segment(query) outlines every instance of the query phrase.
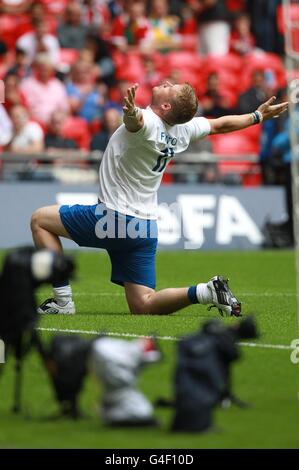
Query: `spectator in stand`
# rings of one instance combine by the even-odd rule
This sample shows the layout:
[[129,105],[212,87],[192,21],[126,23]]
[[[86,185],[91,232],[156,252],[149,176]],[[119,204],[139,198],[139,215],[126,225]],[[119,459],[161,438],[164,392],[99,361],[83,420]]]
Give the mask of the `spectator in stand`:
[[111,136],[122,123],[122,113],[115,108],[109,108],[104,112],[103,119],[103,125],[102,130],[94,135],[91,142],[90,148],[92,151],[95,150],[105,151],[107,145]]
[[[287,119],[281,132],[280,132],[273,138],[269,152],[268,159],[268,165],[272,165],[275,173],[276,173],[276,180],[275,182],[285,187],[285,193],[287,213],[287,219],[285,222],[277,224],[267,224],[276,232],[280,233],[280,236],[283,235],[284,245],[280,244],[279,246],[283,248],[294,245],[294,229],[293,208],[292,185],[292,173],[291,169],[292,155],[292,151],[290,139],[290,125],[291,127],[290,119]],[[299,135],[299,110],[297,109],[294,116],[297,124],[296,128],[297,130],[297,139]]]
[[5,101],[4,105],[8,113],[14,106],[19,105],[26,107],[26,103],[24,95],[20,89],[19,84],[20,84],[20,80],[17,75],[9,74],[5,77],[4,84],[5,82]]
[[220,89],[220,83],[218,74],[216,72],[212,72],[209,76],[207,82],[207,88],[206,92],[200,99],[200,103],[202,110],[203,116],[211,118],[218,118],[222,116],[234,113],[234,111],[230,106],[229,101],[225,95]]
[[31,74],[31,67],[30,67],[28,58],[26,53],[24,50],[17,47],[15,51],[15,60],[13,65],[8,69],[7,74],[8,75],[16,75],[19,79],[23,79],[29,77]]
[[65,112],[61,111],[54,111],[51,116],[48,126],[45,138],[45,146],[48,150],[55,149],[77,149],[78,147],[76,141],[73,139],[65,137],[63,131],[64,125],[67,117]]
[[0,10],[2,13],[6,13],[14,15],[15,14],[19,14],[27,12],[33,2],[33,0],[1,0],[0,3]]
[[[115,108],[120,112],[122,113],[123,102],[119,91],[122,82],[127,83],[129,82],[125,81],[118,81],[116,87],[113,87],[109,88],[106,83],[101,80],[97,80],[97,88],[99,92],[103,98],[104,105],[103,108],[103,112],[104,112],[109,108]],[[96,131],[98,130],[96,127]]]
[[[270,120],[263,123],[262,130],[260,150],[260,161],[264,185],[271,185],[276,184],[280,176],[281,170],[281,161],[277,162],[276,155],[276,151],[273,159],[273,142],[278,134],[284,135],[283,134],[287,129],[288,114],[281,116],[277,119]],[[279,102],[288,101],[288,90],[286,88],[278,91],[276,95]]]
[[93,68],[91,64],[81,60],[72,66],[71,75],[71,80],[66,85],[66,89],[69,99],[71,110],[74,114],[84,118],[88,123],[96,119],[101,118],[103,111],[104,100],[97,87],[95,77],[92,72]]
[[30,32],[34,30],[34,26],[33,25],[40,21],[46,23],[46,28],[48,33],[56,35],[57,22],[53,15],[48,13],[43,4],[39,2],[33,2],[30,7],[27,15],[28,21],[20,25],[20,32],[19,36],[26,33]]
[[61,110],[69,110],[69,103],[67,94],[64,86],[55,76],[53,64],[47,55],[43,53],[39,53],[36,57],[33,67],[33,74],[31,77],[24,79],[21,83],[20,88],[23,93],[29,110],[32,117],[40,123],[46,123],[48,122],[53,111],[60,109]]
[[281,4],[281,0],[247,0],[247,9],[250,15],[253,33],[255,37],[257,47],[262,49],[267,52],[272,52],[280,54],[284,53],[283,37],[278,33],[277,16],[277,7]]
[[183,35],[183,36],[188,35],[196,35],[198,30],[196,18],[195,18],[191,7],[187,3],[183,3],[181,6],[180,11],[178,17],[179,15],[180,20],[179,33]]
[[88,32],[88,28],[82,21],[82,13],[80,4],[72,1],[66,8],[63,22],[58,26],[57,31],[58,38],[60,43],[61,47],[66,48],[71,48],[79,50],[83,48],[85,44],[86,38]]
[[43,131],[41,127],[38,123],[30,121],[28,112],[22,105],[17,105],[13,106],[10,112],[10,116],[13,124],[13,135],[11,140],[7,147],[7,150],[18,153],[37,153],[41,152],[44,148],[44,135]]
[[150,0],[150,11],[149,16],[150,26],[143,43],[147,50],[157,50],[164,53],[174,49],[179,49],[181,44],[181,38],[179,31],[180,21],[178,17],[170,14],[169,11],[169,5],[167,0]]
[[257,70],[253,72],[252,82],[252,86],[244,93],[240,95],[238,105],[239,112],[242,114],[251,113],[252,109],[256,109],[273,95],[273,90],[269,87],[265,78],[265,74],[263,70]]
[[230,28],[229,21],[229,14],[225,0],[189,0],[189,4],[193,10],[197,17],[199,28],[199,44],[202,54],[206,55],[210,54],[221,55],[227,54],[229,50]]
[[139,84],[147,86],[151,89],[161,83],[162,79],[162,77],[161,73],[157,70],[156,65],[151,55],[144,55],[143,57],[144,71],[144,75],[141,79]]
[[36,21],[41,21],[45,20],[46,14],[44,5],[40,2],[33,2],[33,3],[30,8],[30,12],[29,10],[30,15],[31,23],[33,23]]
[[233,23],[233,27],[230,40],[230,51],[243,56],[254,51],[255,47],[255,41],[254,37],[251,32],[251,25],[250,16],[246,13],[239,13],[236,17]]
[[82,7],[82,19],[84,24],[88,26],[94,27],[100,28],[101,32],[108,31],[109,27],[110,19],[110,13],[107,0],[79,0]]
[[96,65],[96,70],[97,78],[103,80],[109,85],[113,84],[115,80],[115,76],[114,75],[115,69],[107,41],[106,41],[101,37],[94,33],[89,33],[86,38],[85,49],[90,52],[93,63]]
[[111,18],[115,18],[123,13],[125,6],[127,2],[126,0],[110,0],[108,3],[109,10],[110,12]]
[[[58,110],[59,111],[54,111],[50,118],[50,120],[48,124],[48,128],[53,135],[53,119],[55,122],[54,127],[56,130],[54,130],[54,136],[60,137],[70,142],[75,142],[76,148],[85,151],[89,149],[90,145],[90,135],[88,125],[86,121],[80,117],[71,115],[70,112],[66,111]],[[51,139],[47,141],[47,145],[51,144]],[[60,126],[59,132],[57,132],[57,126]],[[49,147],[55,148],[53,144]],[[50,124],[52,120],[52,125]]]
[[2,104],[0,102],[0,150],[2,149],[1,148],[9,143],[12,137],[12,123],[10,118],[6,110]]
[[113,20],[111,28],[111,39],[113,44],[123,51],[124,51],[129,47],[135,47],[141,44],[145,37],[150,27],[150,23],[146,17],[145,10],[145,0],[133,0],[127,4],[124,12]]
[[4,41],[0,40],[0,77],[2,77],[6,74],[8,66],[7,63],[8,48],[6,43]]
[[48,54],[53,64],[58,63],[59,59],[60,48],[59,43],[57,39],[54,35],[48,33],[47,29],[47,25],[43,19],[34,19],[33,26],[34,30],[23,35],[18,39],[17,43],[17,47],[23,50],[27,55],[29,63],[30,65],[33,61],[37,53],[44,52]]
[[5,42],[1,40],[0,41],[0,54],[1,56],[5,54],[6,54],[7,50],[7,46]]

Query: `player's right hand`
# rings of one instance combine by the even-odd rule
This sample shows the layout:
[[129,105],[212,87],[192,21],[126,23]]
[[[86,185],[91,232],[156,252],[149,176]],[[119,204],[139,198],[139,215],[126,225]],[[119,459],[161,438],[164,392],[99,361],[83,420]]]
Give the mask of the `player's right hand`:
[[134,112],[136,107],[135,102],[135,96],[138,85],[136,82],[133,86],[129,87],[127,91],[127,95],[124,97],[124,101],[125,103],[123,107],[123,109],[124,113],[129,115],[134,114]]

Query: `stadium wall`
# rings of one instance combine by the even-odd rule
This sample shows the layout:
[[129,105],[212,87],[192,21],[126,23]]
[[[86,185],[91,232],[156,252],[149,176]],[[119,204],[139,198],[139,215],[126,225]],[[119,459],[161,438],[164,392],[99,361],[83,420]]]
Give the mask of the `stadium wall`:
[[[263,242],[263,227],[266,221],[279,222],[285,217],[284,191],[281,187],[241,188],[213,185],[172,185],[160,187],[159,196],[159,249],[184,249],[223,250],[239,249],[244,250],[261,249]],[[93,204],[97,202],[97,186],[90,186],[76,185],[72,186],[55,183],[0,183],[0,248],[8,248],[32,243],[29,223],[31,214],[36,208],[46,205],[55,204]],[[66,240],[63,245],[67,248],[77,248],[73,242]]]

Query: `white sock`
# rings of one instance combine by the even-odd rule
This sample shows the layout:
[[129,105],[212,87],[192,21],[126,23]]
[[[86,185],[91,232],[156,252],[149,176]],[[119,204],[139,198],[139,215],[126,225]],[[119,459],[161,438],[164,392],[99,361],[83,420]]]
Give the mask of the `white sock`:
[[201,283],[196,286],[196,295],[199,303],[202,304],[207,304],[212,303],[212,295],[210,289],[208,288],[206,283]]
[[67,286],[58,287],[54,287],[53,290],[55,300],[59,306],[63,306],[67,304],[68,302],[72,300],[72,290],[70,285],[65,285]]

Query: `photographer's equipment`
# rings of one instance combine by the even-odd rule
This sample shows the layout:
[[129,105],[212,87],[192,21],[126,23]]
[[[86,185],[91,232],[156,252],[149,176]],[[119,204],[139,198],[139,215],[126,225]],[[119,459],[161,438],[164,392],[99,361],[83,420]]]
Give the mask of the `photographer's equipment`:
[[63,255],[55,253],[49,250],[37,250],[31,247],[23,247],[15,250],[7,255],[4,261],[3,269],[0,278],[0,295],[1,301],[0,324],[0,337],[4,342],[8,353],[12,351],[16,359],[16,370],[15,393],[14,405],[13,410],[18,413],[21,409],[20,396],[21,390],[22,360],[27,351],[34,345],[43,357],[44,351],[36,330],[38,320],[37,307],[34,292],[37,287],[45,283],[56,283],[61,281],[66,278],[71,277],[74,267],[73,261],[69,258]]
[[68,416],[75,419],[80,417],[81,413],[79,412],[78,401],[78,397],[83,385],[83,382],[87,372],[87,361],[93,341],[83,339],[78,336],[73,336],[57,335],[52,340],[48,349],[43,354],[45,364],[53,384],[56,396],[61,408],[61,416]]
[[240,339],[257,338],[256,326],[252,317],[247,317],[233,327],[226,327],[221,321],[213,320],[204,324],[201,331],[181,339],[178,346],[178,358],[175,376],[175,414],[172,426],[173,431],[202,432],[211,428],[214,408],[226,399],[238,403],[237,399],[231,393],[231,363],[240,358],[240,349],[237,343]]
[[289,248],[294,246],[294,241],[292,224],[289,222],[277,223],[273,223],[267,222],[263,228],[263,232],[264,238],[263,247],[268,248],[273,248],[282,249]]
[[159,361],[161,356],[154,339],[140,339],[131,341],[102,337],[94,342],[92,346],[90,365],[91,369],[102,384],[103,390],[103,394],[101,410],[101,417],[106,425],[123,426],[137,426],[156,425],[157,421],[155,420],[153,406],[140,390],[137,389],[137,376],[142,366]]

